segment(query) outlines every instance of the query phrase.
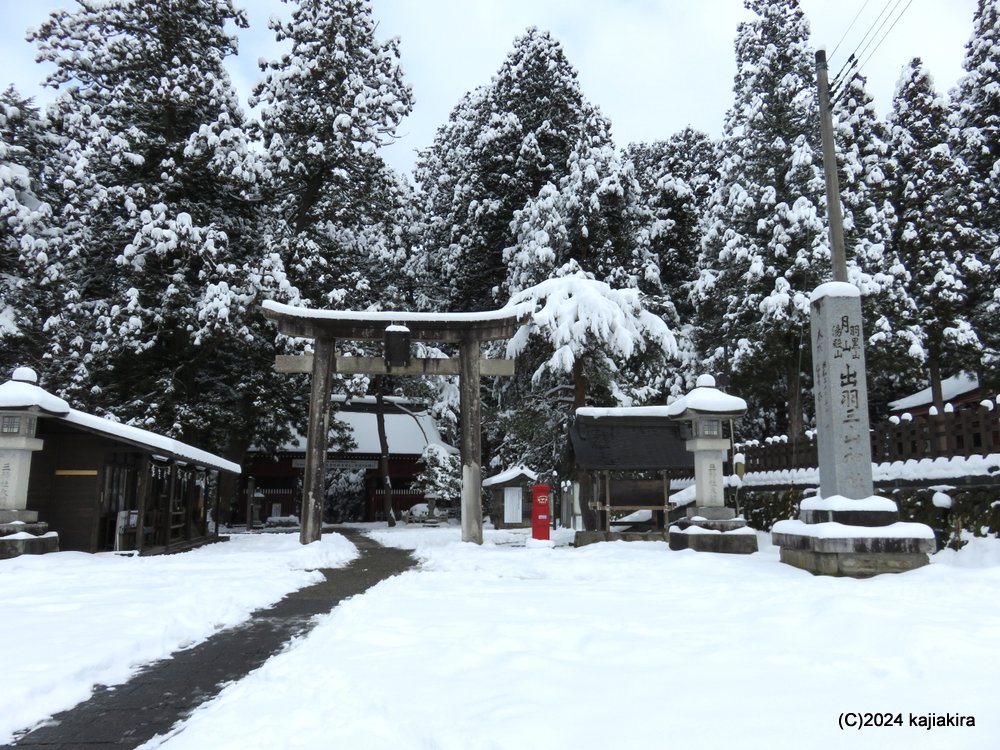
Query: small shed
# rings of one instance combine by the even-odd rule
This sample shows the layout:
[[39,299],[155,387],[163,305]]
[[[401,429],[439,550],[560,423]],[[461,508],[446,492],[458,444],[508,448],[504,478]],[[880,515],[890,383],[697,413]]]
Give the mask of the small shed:
[[517,528],[531,525],[531,486],[537,482],[537,474],[523,465],[517,465],[484,480],[482,484],[490,493],[490,516],[495,528]]
[[179,441],[146,430],[116,422],[69,407],[67,403],[31,382],[11,380],[0,385],[0,407],[10,421],[20,417],[33,422],[35,445],[30,461],[26,492],[26,510],[41,517],[59,536],[59,549],[90,552],[134,549],[144,554],[179,551],[213,541],[218,537],[208,523],[208,511],[216,505],[219,472],[240,473],[239,465]]

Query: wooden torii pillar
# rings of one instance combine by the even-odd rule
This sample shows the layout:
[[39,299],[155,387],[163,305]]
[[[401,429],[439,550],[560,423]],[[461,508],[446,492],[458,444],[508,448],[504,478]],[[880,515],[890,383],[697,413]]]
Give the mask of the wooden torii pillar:
[[[267,301],[263,303],[263,315],[277,324],[279,332],[291,337],[313,339],[315,354],[301,357],[278,356],[275,367],[280,372],[312,372],[311,393],[302,506],[301,544],[320,540],[328,442],[332,377],[335,372],[406,375],[459,374],[462,480],[462,541],[483,544],[483,528],[481,496],[481,404],[479,383],[481,376],[513,375],[513,362],[508,360],[481,360],[481,342],[510,338],[532,313],[532,306],[524,305],[493,311],[469,313],[360,312],[303,308]],[[416,359],[401,367],[391,367],[382,359],[335,356],[335,340],[384,340],[389,325],[407,327],[412,341],[458,343],[459,361],[448,359]]]

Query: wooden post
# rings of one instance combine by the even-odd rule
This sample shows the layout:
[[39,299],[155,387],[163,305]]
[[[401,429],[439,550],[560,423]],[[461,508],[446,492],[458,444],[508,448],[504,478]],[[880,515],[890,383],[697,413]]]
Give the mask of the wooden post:
[[147,503],[150,485],[150,460],[147,455],[143,455],[139,463],[137,489],[137,517],[136,540],[136,551],[141,554],[144,544],[144,536],[145,510]]
[[480,390],[480,341],[466,337],[460,344],[460,415],[462,478],[462,541],[483,544],[483,522],[481,492],[481,413]]
[[255,490],[256,492],[255,477],[248,477],[246,485],[246,527],[247,533],[252,532],[253,522],[252,518]]
[[301,513],[300,542],[306,544],[320,540],[322,532],[322,516],[325,493],[326,464],[329,436],[329,416],[335,347],[335,339],[318,336],[315,340],[311,386],[311,395],[305,464],[303,494]]

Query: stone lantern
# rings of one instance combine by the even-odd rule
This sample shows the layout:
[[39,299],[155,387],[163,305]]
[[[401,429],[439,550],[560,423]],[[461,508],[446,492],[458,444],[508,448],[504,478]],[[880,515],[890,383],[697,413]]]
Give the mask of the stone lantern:
[[723,392],[715,387],[715,379],[710,375],[701,375],[696,382],[696,388],[667,407],[667,413],[672,419],[690,423],[690,436],[686,442],[686,449],[694,454],[695,502],[688,508],[687,517],[670,530],[670,547],[727,552],[754,552],[757,548],[755,531],[747,528],[745,520],[737,517],[734,509],[725,506],[725,489],[723,466],[731,444],[723,429],[723,422],[741,417],[747,411],[747,404],[743,399]]
[[[39,522],[37,512],[26,509],[32,453],[42,449],[43,441],[35,437],[38,414],[66,415],[70,408],[65,401],[37,387],[37,376],[31,368],[20,367],[15,369],[10,380],[0,385],[0,543],[0,557],[9,557],[23,552],[50,551],[54,544],[57,549],[58,538],[53,534],[47,534],[47,524]],[[34,539],[28,537],[41,537],[45,542],[36,544]]]

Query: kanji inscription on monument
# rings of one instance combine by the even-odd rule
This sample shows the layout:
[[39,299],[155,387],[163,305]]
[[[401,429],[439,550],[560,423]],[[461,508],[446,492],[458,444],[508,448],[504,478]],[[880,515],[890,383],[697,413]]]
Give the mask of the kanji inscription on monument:
[[838,495],[854,500],[872,496],[871,450],[867,415],[868,409],[860,298],[857,288],[845,282],[832,282],[819,286],[813,294],[811,308],[818,446],[820,469],[821,497]]

